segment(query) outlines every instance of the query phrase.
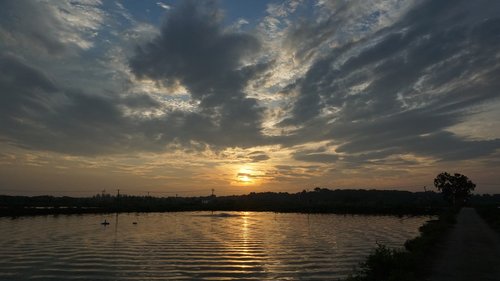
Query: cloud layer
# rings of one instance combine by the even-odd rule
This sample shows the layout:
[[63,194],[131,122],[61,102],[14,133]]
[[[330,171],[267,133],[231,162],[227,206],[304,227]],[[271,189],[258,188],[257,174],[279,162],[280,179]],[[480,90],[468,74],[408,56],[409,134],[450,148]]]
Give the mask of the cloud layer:
[[130,60],[131,71],[138,77],[152,79],[167,86],[178,83],[187,88],[192,99],[198,102],[198,109],[196,113],[175,112],[175,119],[167,118],[164,123],[177,122],[177,128],[165,131],[167,138],[185,141],[194,140],[217,145],[246,147],[256,145],[261,141],[262,109],[256,100],[248,97],[244,90],[249,81],[254,79],[269,66],[265,63],[257,63],[253,61],[261,49],[259,40],[250,34],[224,30],[221,24],[222,14],[213,4],[200,4],[186,1],[169,14],[161,29],[160,35],[151,41],[137,47],[134,55]]
[[[499,146],[499,140],[471,141],[446,130],[466,119],[474,108],[488,101],[498,102],[498,77],[500,69],[499,61],[495,59],[500,42],[497,35],[500,27],[500,20],[491,12],[499,9],[498,3],[487,2],[483,5],[452,1],[426,1],[417,5],[395,23],[365,38],[333,49],[322,58],[315,61],[298,85],[298,96],[292,107],[290,116],[281,122],[281,126],[299,126],[295,133],[297,141],[303,141],[301,136],[306,135],[312,140],[330,140],[337,152],[348,155],[363,153],[368,161],[371,155],[378,157],[407,153],[429,156],[444,160],[458,160],[475,158],[493,153]],[[312,133],[310,126],[316,128]]]
[[[410,1],[288,1],[268,4],[260,17],[244,18],[231,14],[239,11],[224,9],[224,2],[205,2],[183,1],[174,5],[143,3],[145,11],[155,8],[161,23],[137,15],[145,12],[119,3],[68,0],[55,3],[44,1],[2,1],[0,7],[0,145],[28,150],[97,157],[109,155],[133,155],[145,152],[196,154],[217,166],[240,161],[267,168],[258,178],[286,180],[289,175],[321,176],[331,171],[344,171],[393,165],[407,170],[426,163],[453,163],[461,161],[482,161],[496,166],[500,145],[500,129],[496,128],[498,114],[500,81],[500,4],[496,1]],[[468,128],[474,120],[482,120],[489,126]]]

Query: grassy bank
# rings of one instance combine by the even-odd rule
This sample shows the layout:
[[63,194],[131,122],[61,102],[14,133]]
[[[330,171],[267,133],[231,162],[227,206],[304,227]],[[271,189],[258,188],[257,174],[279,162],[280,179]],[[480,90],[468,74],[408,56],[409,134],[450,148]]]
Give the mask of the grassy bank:
[[449,210],[439,215],[438,219],[429,221],[420,228],[420,236],[410,240],[405,243],[405,249],[392,249],[382,245],[378,245],[374,252],[368,256],[365,262],[361,263],[359,268],[354,275],[346,279],[346,281],[412,281],[423,280],[429,274],[432,267],[432,261],[437,251],[437,246],[443,243],[446,235],[455,222],[456,210]]
[[493,205],[489,206],[481,206],[475,207],[476,210],[481,217],[495,230],[499,233],[500,233],[500,208],[496,205]]

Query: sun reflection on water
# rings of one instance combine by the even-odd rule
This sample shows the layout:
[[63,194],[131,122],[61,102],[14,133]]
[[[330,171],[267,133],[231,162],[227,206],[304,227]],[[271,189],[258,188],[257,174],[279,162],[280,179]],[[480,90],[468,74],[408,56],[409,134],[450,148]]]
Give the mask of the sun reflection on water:
[[[401,223],[400,218],[327,215],[311,216],[311,222],[302,214],[277,214],[265,212],[215,212],[188,212],[184,213],[161,213],[141,214],[138,226],[131,223],[138,220],[138,215],[120,214],[117,237],[112,236],[114,228],[109,228],[105,231],[99,231],[101,216],[86,215],[79,217],[37,218],[21,220],[0,220],[0,231],[3,235],[0,244],[0,256],[12,256],[0,265],[0,280],[25,280],[35,276],[47,276],[47,269],[54,273],[54,280],[69,280],[76,271],[83,280],[95,280],[104,276],[109,280],[123,279],[150,280],[180,279],[197,280],[240,280],[244,279],[261,280],[296,280],[303,279],[330,280],[347,276],[358,262],[371,251],[377,241],[397,247],[418,233],[418,228],[427,218],[412,218]],[[107,260],[95,266],[95,271],[84,272],[80,269],[92,260]],[[42,271],[40,265],[48,259],[61,260],[65,262],[49,264]],[[25,271],[16,270],[20,267],[29,268]]]

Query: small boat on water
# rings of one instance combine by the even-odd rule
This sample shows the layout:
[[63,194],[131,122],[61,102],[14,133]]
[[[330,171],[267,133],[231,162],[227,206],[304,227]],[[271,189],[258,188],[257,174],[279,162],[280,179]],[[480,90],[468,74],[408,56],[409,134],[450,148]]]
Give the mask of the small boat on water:
[[108,225],[111,223],[107,222],[106,218],[104,221],[104,222],[101,223],[101,225]]

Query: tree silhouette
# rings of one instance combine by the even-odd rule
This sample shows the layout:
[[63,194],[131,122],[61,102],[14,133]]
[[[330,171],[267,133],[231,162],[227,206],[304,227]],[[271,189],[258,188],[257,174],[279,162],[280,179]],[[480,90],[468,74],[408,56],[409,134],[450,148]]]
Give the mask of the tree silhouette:
[[464,204],[471,195],[472,190],[477,186],[466,176],[458,173],[452,175],[446,172],[438,174],[434,180],[434,185],[442,194],[447,201],[451,203],[455,206]]

